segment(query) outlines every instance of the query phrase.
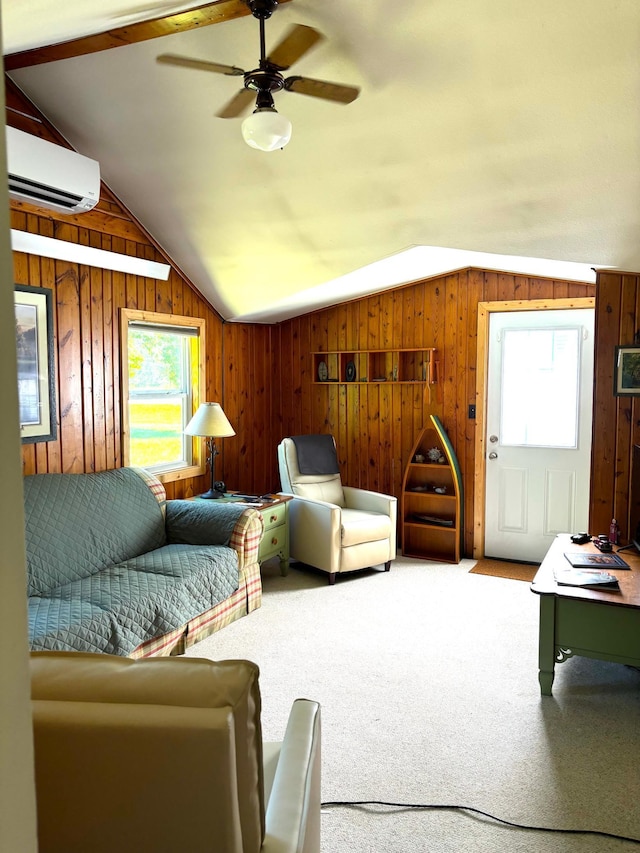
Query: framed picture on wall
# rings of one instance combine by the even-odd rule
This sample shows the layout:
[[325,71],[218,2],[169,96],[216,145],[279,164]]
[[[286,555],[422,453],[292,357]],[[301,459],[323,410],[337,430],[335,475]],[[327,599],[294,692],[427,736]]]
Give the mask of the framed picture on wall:
[[15,285],[14,290],[16,329],[19,410],[22,443],[51,441],[56,439],[54,352],[53,345],[52,295],[50,289]]
[[640,346],[616,346],[614,377],[614,394],[617,396],[640,396]]

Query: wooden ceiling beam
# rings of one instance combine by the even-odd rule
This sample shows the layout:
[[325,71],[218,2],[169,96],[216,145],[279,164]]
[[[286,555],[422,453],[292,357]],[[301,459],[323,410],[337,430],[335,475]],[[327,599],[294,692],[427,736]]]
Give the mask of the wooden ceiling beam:
[[[4,57],[5,72],[32,66],[93,53],[133,44],[147,40],[223,22],[251,14],[244,0],[215,0],[189,10],[159,18],[134,24],[52,45],[18,52]],[[279,0],[280,5],[291,0]]]

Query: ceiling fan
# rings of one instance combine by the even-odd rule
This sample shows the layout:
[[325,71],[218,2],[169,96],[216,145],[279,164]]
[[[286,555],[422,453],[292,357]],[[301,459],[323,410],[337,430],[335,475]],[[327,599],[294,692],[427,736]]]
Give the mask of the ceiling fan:
[[222,118],[238,117],[247,110],[255,98],[255,110],[243,121],[242,128],[243,139],[252,147],[267,151],[283,148],[290,140],[292,127],[290,121],[276,111],[272,93],[284,90],[347,104],[358,98],[359,88],[295,75],[284,78],[282,72],[287,70],[312,47],[325,37],[314,28],[303,25],[294,25],[267,57],[265,43],[265,22],[273,13],[278,4],[278,0],[243,0],[260,23],[260,58],[258,67],[248,72],[238,67],[171,54],[163,54],[156,57],[159,63],[204,70],[231,76],[242,76],[244,80],[243,88],[215,115]]

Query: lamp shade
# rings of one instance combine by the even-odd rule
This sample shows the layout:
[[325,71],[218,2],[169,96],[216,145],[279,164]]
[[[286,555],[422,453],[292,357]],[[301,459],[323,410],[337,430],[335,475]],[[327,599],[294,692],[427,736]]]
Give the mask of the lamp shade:
[[235,435],[235,432],[227,418],[220,404],[215,402],[207,402],[201,404],[193,417],[184,429],[184,433],[188,435],[212,437],[226,437]]
[[265,151],[270,151],[283,147],[290,141],[292,130],[291,122],[272,108],[258,108],[242,122],[242,134],[245,141],[251,147]]

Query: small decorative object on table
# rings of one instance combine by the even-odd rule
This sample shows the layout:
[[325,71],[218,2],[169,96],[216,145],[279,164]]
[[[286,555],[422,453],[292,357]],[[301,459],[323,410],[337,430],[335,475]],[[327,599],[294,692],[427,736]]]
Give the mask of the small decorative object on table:
[[613,518],[610,525],[609,537],[609,541],[613,544],[619,545],[619,527],[616,519]]
[[606,534],[600,534],[599,536],[592,539],[593,544],[602,552],[610,553],[613,549],[612,544]]

